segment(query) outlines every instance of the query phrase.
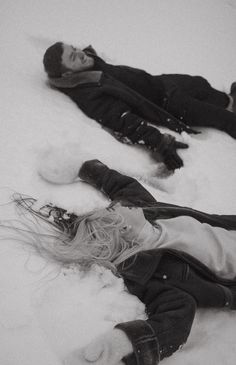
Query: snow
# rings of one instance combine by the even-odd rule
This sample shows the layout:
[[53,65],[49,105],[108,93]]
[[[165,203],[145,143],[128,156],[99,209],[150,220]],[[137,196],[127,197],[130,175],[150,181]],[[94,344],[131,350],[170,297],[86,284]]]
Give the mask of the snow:
[[[93,121],[84,116],[69,98],[48,87],[42,65],[42,59],[45,49],[58,39],[81,47],[92,43],[97,52],[111,62],[143,68],[154,74],[165,73],[186,73],[205,76],[215,87],[228,92],[232,81],[236,78],[235,65],[236,4],[234,0],[181,0],[177,1],[143,0],[136,1],[96,0],[39,1],[31,0],[1,0],[0,20],[1,53],[0,57],[1,73],[0,165],[1,169],[0,188],[0,219],[16,217],[14,211],[9,203],[11,194],[15,191],[33,196],[41,201],[52,202],[72,211],[81,213],[107,204],[105,197],[94,189],[79,181],[65,185],[55,185],[43,180],[39,174],[41,157],[45,151],[56,148],[68,150],[78,144],[81,153],[99,159],[113,168],[138,178],[157,199],[216,213],[236,213],[236,144],[234,139],[219,131],[205,128],[200,135],[189,136],[184,133],[178,139],[189,143],[190,149],[179,151],[186,166],[168,177],[161,177],[162,168],[140,147],[127,146],[120,143]],[[84,275],[75,268],[61,269],[57,264],[53,264],[34,254],[30,248],[2,232],[0,250],[0,365],[59,365],[72,350],[89,342],[97,335],[111,328],[117,322],[141,318],[145,315],[142,303],[126,292],[122,282],[107,271],[94,268]],[[190,337],[184,348],[168,359],[164,360],[162,364],[198,364],[235,365],[236,346],[235,341],[236,328],[234,312],[214,310],[198,310]],[[78,162],[82,158],[78,151]]]
[[41,177],[47,181],[51,183],[60,184],[68,184],[74,182],[78,177],[78,172],[83,162],[87,160],[92,160],[88,152],[84,154],[79,145],[76,143],[74,144],[65,144],[61,146],[57,147],[51,147],[42,152],[39,157],[38,164],[38,172]]

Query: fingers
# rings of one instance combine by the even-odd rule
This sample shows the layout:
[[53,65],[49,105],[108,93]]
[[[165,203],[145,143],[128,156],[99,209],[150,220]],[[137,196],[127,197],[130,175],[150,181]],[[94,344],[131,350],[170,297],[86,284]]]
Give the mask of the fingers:
[[174,170],[182,167],[183,166],[183,162],[181,158],[176,154],[178,153],[174,154],[173,154],[165,158],[165,161],[164,161],[168,170]]
[[176,140],[174,145],[176,149],[185,149],[189,147],[188,144],[187,144],[177,141]]

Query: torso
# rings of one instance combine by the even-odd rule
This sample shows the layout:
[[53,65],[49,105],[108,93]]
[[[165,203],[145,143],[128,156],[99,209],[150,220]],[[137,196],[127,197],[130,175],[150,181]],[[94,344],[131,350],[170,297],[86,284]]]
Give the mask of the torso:
[[193,218],[185,216],[181,216],[170,219],[157,220],[156,227],[159,237],[148,249],[159,248],[170,248],[183,251],[193,256],[207,266],[216,274],[224,278],[231,279],[235,277],[236,249],[236,231],[228,231],[219,227],[213,227],[208,224],[200,222]]
[[117,66],[106,63],[102,59],[98,57],[94,57],[95,61],[94,70],[100,70],[119,81],[123,83],[150,101],[157,105],[161,106],[164,95],[164,87],[162,81],[157,76],[153,76],[144,71],[139,69],[126,66]]

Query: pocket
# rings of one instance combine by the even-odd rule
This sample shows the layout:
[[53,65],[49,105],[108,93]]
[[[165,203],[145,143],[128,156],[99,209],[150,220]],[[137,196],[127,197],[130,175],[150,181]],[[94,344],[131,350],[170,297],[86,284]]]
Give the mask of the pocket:
[[176,257],[169,254],[165,254],[162,258],[159,264],[158,269],[156,272],[155,277],[167,281],[180,281],[180,282],[188,280],[190,271],[190,268],[188,264],[180,259]]

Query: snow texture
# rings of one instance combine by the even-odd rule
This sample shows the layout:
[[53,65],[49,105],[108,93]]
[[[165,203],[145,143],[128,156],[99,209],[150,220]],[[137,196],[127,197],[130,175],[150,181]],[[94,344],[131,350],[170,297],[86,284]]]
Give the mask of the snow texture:
[[[108,202],[104,196],[88,185],[77,180],[71,184],[58,185],[49,183],[41,178],[43,154],[58,148],[65,151],[75,151],[77,147],[82,154],[99,159],[114,169],[138,178],[149,191],[159,200],[185,205],[210,212],[236,214],[236,141],[222,132],[205,128],[200,135],[189,136],[183,133],[178,139],[189,143],[190,148],[179,152],[186,166],[168,177],[162,177],[162,169],[141,146],[132,147],[120,143],[93,121],[86,117],[68,97],[48,87],[42,64],[42,60],[45,49],[56,41],[61,40],[81,47],[92,44],[99,54],[115,64],[124,64],[145,69],[153,74],[168,73],[186,73],[205,76],[215,87],[228,92],[232,81],[236,80],[235,60],[236,4],[234,0],[131,0],[127,1],[105,0],[41,0],[1,0],[0,19],[1,52],[0,59],[1,72],[0,163],[1,170],[0,185],[0,219],[15,217],[14,209],[7,204],[14,191],[33,196],[43,202],[51,202],[72,211],[82,213],[97,207],[106,206]],[[122,280],[116,278],[108,271],[95,268],[83,276],[76,267],[61,270],[59,266],[46,261],[16,239],[1,234],[0,261],[0,365],[59,365],[71,351],[86,344],[99,334],[113,327],[114,323],[145,317],[144,305],[125,290]],[[236,356],[236,313],[216,310],[199,310],[196,316],[191,334],[186,345],[172,357],[163,361],[165,365],[180,364],[197,365],[201,364],[234,365]],[[81,153],[73,152],[73,165],[81,162]],[[76,173],[73,169],[73,179]]]

